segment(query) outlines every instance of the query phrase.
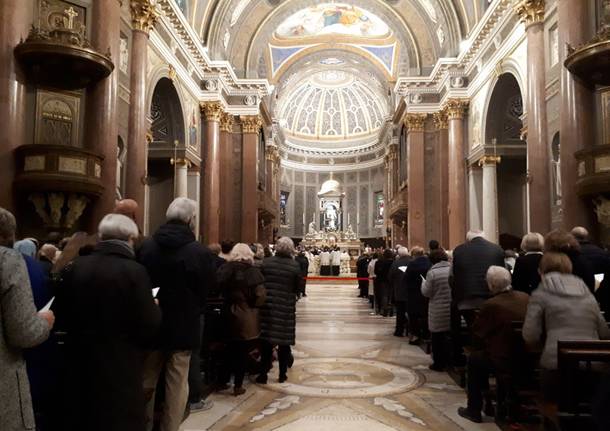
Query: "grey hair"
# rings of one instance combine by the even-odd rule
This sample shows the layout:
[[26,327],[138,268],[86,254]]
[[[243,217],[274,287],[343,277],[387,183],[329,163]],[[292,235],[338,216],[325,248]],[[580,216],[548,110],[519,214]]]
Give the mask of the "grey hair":
[[294,244],[291,238],[283,236],[277,240],[275,249],[277,254],[288,256],[293,256],[295,249]]
[[581,226],[576,226],[578,227],[574,227],[571,231],[571,234],[579,241],[585,241],[589,238],[589,233],[587,229]]
[[474,239],[479,237],[484,238],[485,238],[484,232],[480,230],[471,230],[467,232],[466,238],[468,242],[473,240]]
[[404,257],[409,256],[409,251],[407,248],[407,247],[400,246],[397,251],[399,257]]
[[232,249],[229,256],[229,261],[245,262],[253,264],[254,260],[254,254],[251,249],[247,244],[243,243],[237,243]]
[[172,201],[167,210],[166,215],[166,221],[179,221],[188,224],[192,230],[195,230],[197,211],[197,202],[191,199],[183,197],[178,197]]
[[527,252],[542,251],[544,250],[544,237],[539,233],[535,232],[531,232],[523,236],[521,244],[521,249]]
[[487,271],[486,276],[486,281],[488,285],[490,291],[495,295],[501,293],[505,291],[511,290],[511,286],[512,280],[510,272],[505,268],[501,266],[490,266]]
[[9,211],[1,207],[0,208],[0,245],[7,246],[12,246],[13,241],[14,243],[16,228],[16,220],[13,214]]
[[124,215],[111,213],[105,216],[99,224],[98,229],[98,234],[101,240],[109,240],[113,239],[126,241],[132,238],[137,238],[139,234],[137,225],[135,223],[132,219]]

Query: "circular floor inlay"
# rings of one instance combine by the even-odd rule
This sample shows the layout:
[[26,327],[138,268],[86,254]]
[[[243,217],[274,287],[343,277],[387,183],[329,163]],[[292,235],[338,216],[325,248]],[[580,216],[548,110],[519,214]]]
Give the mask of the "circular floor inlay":
[[297,359],[289,373],[289,381],[282,384],[270,380],[276,378],[270,374],[269,389],[283,393],[313,397],[346,398],[363,398],[385,396],[409,391],[414,389],[423,383],[423,377],[418,373],[410,369],[378,361],[353,358],[308,358],[304,359]]

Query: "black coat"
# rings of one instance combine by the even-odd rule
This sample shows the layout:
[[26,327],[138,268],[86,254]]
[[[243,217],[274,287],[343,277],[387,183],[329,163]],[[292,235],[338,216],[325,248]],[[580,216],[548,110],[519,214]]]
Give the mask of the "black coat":
[[594,244],[588,241],[582,241],[580,244],[580,254],[588,263],[594,274],[602,274],[610,270],[610,255],[606,251]]
[[303,277],[307,277],[309,268],[309,261],[305,255],[300,254],[295,257],[295,261],[299,264],[301,270],[301,274]]
[[215,290],[216,280],[216,271],[213,254],[205,247],[198,243],[188,225],[182,223],[170,222],[161,226],[154,235],[143,243],[139,250],[138,259],[147,269],[154,287],[160,287],[157,297],[163,314],[162,324],[157,347],[164,350],[194,350],[200,346],[200,316],[205,304],[208,290]]
[[425,277],[432,264],[427,256],[419,256],[411,261],[407,268],[403,277],[403,289],[405,289],[407,293],[407,311],[409,318],[422,317],[427,315],[428,300],[423,295],[421,291],[422,277]]
[[370,257],[366,256],[367,255],[363,255],[358,258],[356,266],[357,266],[357,277],[360,278],[367,278],[369,277],[368,270],[368,265],[370,261]]
[[567,254],[571,261],[573,269],[572,270],[572,274],[582,279],[593,294],[595,291],[595,273],[592,266],[588,260],[578,251],[573,250],[567,253]]
[[515,265],[512,276],[512,286],[514,290],[523,292],[530,294],[537,288],[541,280],[539,272],[539,266],[542,255],[541,253],[528,253],[528,254],[521,256],[516,259]]
[[63,413],[64,420],[69,421],[60,429],[79,430],[84,426],[89,430],[137,431],[145,429],[145,401],[142,383],[143,349],[157,332],[161,321],[161,311],[154,303],[151,293],[151,283],[146,269],[135,261],[133,254],[126,246],[113,241],[105,241],[98,244],[91,255],[77,258],[65,273],[54,303],[58,326],[67,332],[63,364],[64,370],[61,389],[68,395],[66,401],[70,413]]
[[260,312],[261,330],[261,338],[275,345],[295,345],[296,309],[296,296],[301,290],[302,279],[300,266],[292,257],[277,255],[265,259],[262,268],[262,272],[265,279],[266,300]]
[[394,296],[394,300],[399,302],[407,300],[407,295],[406,286],[402,282],[403,277],[405,273],[398,268],[408,266],[411,261],[411,256],[404,256],[406,257],[401,257],[394,261],[390,269],[390,275],[389,273],[390,282],[393,288]]
[[478,237],[456,247],[453,253],[452,270],[452,276],[450,282],[452,289],[452,299],[458,303],[462,300],[467,299],[482,298],[487,300],[491,295],[486,282],[486,274],[489,267],[493,265],[505,267],[504,252],[501,247],[481,237]]

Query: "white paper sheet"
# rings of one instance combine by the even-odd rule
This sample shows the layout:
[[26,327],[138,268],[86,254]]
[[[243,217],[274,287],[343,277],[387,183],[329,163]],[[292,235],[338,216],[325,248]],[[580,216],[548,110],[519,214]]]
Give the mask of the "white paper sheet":
[[152,294],[153,298],[157,298],[156,297],[160,289],[160,287],[156,287],[152,289]]
[[39,311],[41,311],[45,312],[50,310],[50,308],[52,305],[54,301],[55,297],[52,297],[50,301]]
[[398,267],[399,270],[403,272],[406,272],[407,266],[402,266]]

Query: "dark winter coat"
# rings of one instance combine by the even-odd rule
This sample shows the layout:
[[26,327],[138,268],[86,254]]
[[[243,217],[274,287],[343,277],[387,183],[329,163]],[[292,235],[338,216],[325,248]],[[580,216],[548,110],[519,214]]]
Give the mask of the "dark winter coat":
[[303,277],[307,277],[309,268],[309,261],[305,255],[304,254],[300,254],[295,257],[295,261],[299,264],[301,270],[301,274]]
[[78,258],[64,275],[54,306],[61,329],[67,332],[66,341],[65,376],[62,385],[67,394],[67,400],[71,413],[63,416],[68,422],[62,429],[73,430],[82,429],[84,423],[89,430],[137,431],[145,429],[145,402],[142,382],[143,348],[157,333],[161,320],[161,312],[151,296],[151,284],[146,269],[135,261],[133,253],[126,243],[117,241],[103,241],[98,244],[91,255]]
[[494,265],[504,267],[504,252],[501,247],[481,237],[477,237],[468,242],[460,245],[453,250],[452,273],[452,277],[449,282],[452,286],[452,300],[458,303],[463,300],[474,299],[488,299],[491,295],[486,280],[486,274],[489,267]]
[[234,340],[250,340],[258,338],[260,334],[259,307],[265,303],[265,296],[264,277],[259,269],[250,264],[242,262],[228,262],[220,268],[217,275],[224,302],[223,310],[228,338]]
[[539,265],[542,257],[542,253],[531,252],[517,258],[515,264],[512,276],[512,285],[514,290],[524,292],[529,294],[537,288],[540,282]]
[[411,256],[404,256],[406,257],[401,257],[394,261],[390,269],[390,275],[389,273],[390,282],[392,286],[394,295],[394,300],[397,301],[402,302],[407,300],[407,295],[406,286],[402,283],[402,279],[405,273],[399,268],[403,267],[408,266],[411,261]]
[[370,261],[370,257],[366,255],[363,255],[358,258],[356,266],[357,266],[357,277],[360,278],[367,278],[369,277],[368,270],[368,265]]
[[580,255],[589,263],[590,267],[594,274],[602,274],[610,270],[610,254],[598,246],[588,241],[580,241]]
[[192,350],[200,346],[200,314],[205,305],[208,290],[213,290],[216,283],[216,272],[213,255],[208,249],[197,242],[193,233],[187,224],[176,222],[168,222],[160,227],[152,237],[144,241],[139,250],[138,259],[147,269],[154,287],[160,287],[157,297],[163,316],[157,347],[166,350]]
[[302,279],[300,266],[292,257],[279,255],[275,256],[267,258],[263,261],[262,272],[265,279],[266,301],[260,312],[261,322],[261,338],[275,345],[295,345],[296,309],[296,297],[301,288]]
[[572,250],[565,254],[567,254],[572,264],[572,274],[582,279],[586,285],[592,293],[595,291],[595,273],[592,266],[589,261],[582,255],[580,251]]
[[421,317],[425,317],[427,313],[427,299],[423,296],[421,291],[422,275],[424,278],[431,267],[431,262],[427,256],[419,256],[411,261],[406,270],[403,279],[403,283],[407,292],[407,312],[410,318]]

